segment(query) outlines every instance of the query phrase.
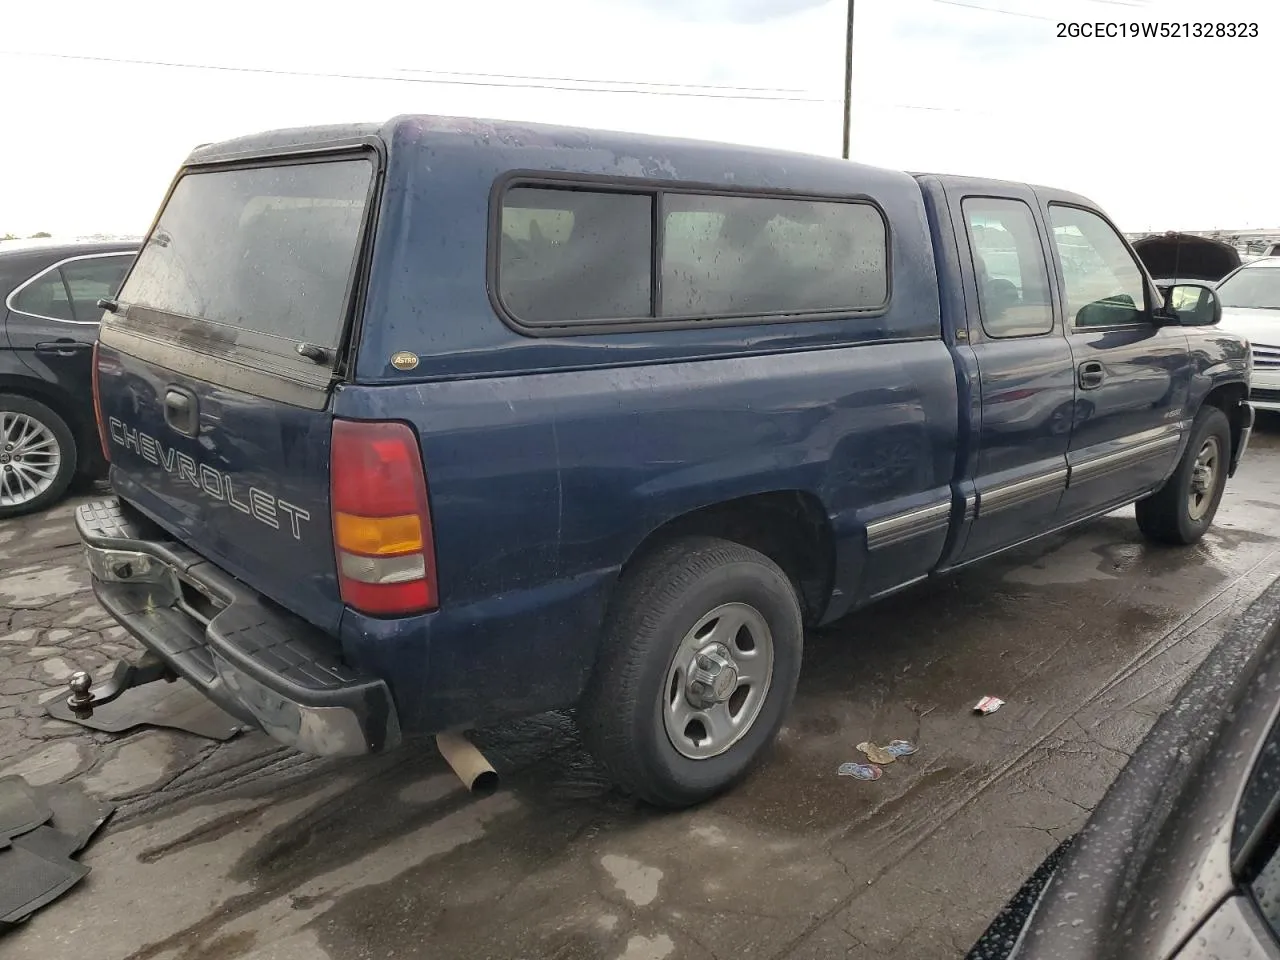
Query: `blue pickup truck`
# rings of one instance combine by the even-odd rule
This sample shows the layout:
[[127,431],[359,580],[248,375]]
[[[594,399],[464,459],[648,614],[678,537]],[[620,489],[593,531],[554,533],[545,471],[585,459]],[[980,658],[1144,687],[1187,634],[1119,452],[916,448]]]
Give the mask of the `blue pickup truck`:
[[1106,215],[1082,196],[1025,184],[906,173],[780,151],[543,126],[412,115],[381,124],[281,130],[195,149],[179,172],[117,299],[106,300],[94,365],[95,400],[115,497],[80,507],[77,520],[100,603],[165,665],[230,711],[305,752],[343,755],[388,750],[410,734],[457,731],[550,709],[574,707],[584,738],[620,786],[657,805],[696,804],[741,778],[782,726],[800,672],[803,632],[917,582],[1136,501],[1140,529],[1158,543],[1191,544],[1204,533],[1250,436],[1249,345],[1214,328],[1221,309],[1211,289],[1158,290]]

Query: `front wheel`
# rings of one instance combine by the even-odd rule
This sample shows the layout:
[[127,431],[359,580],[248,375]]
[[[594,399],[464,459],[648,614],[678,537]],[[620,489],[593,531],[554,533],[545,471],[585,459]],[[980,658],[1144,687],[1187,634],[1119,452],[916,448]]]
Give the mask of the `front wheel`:
[[1193,422],[1190,440],[1173,474],[1160,490],[1136,504],[1137,521],[1142,532],[1151,541],[1164,544],[1187,545],[1197,542],[1212,523],[1224,492],[1231,453],[1230,424],[1225,414],[1217,407],[1204,407]]
[[800,668],[804,630],[797,594],[787,575],[767,557],[737,543],[711,538],[680,539],[652,555],[625,575],[609,617],[600,656],[578,718],[586,744],[618,785],[652,804],[672,808],[689,806],[715,795],[740,779],[774,739],[793,698]]

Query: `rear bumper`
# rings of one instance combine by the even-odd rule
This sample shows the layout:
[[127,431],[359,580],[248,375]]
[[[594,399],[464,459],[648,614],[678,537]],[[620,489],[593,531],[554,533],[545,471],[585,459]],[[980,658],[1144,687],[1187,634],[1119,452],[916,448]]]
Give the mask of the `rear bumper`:
[[341,661],[337,640],[272,604],[141,517],[125,512],[115,498],[82,505],[76,512],[76,526],[85,548],[95,594],[106,610],[138,640],[219,705],[241,719],[253,723],[284,744],[314,755],[356,755],[381,752],[399,745],[401,734],[397,713],[386,682],[354,672]]

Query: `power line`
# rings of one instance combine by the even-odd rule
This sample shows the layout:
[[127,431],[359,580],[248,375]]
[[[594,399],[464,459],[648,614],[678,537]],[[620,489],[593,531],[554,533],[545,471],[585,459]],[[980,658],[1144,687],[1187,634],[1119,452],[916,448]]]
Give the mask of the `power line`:
[[995,112],[951,107],[893,103],[886,104],[870,104],[874,106],[880,106],[892,109],[912,110],[942,113],[952,113],[973,116],[981,116],[996,117],[1001,115]]
[[[404,82],[434,85],[551,90],[565,92],[607,93],[715,99],[821,103],[834,102],[831,98],[774,95],[772,89],[779,94],[789,93],[783,88],[757,88],[762,92],[713,92],[714,88],[701,89],[694,85],[672,84],[670,89],[650,89],[637,86],[611,86],[565,85],[565,80],[546,83],[520,83],[444,78],[417,77],[279,69],[83,55],[19,51],[0,51],[0,55],[20,56],[90,62],[175,68],[251,74],[391,82]],[[610,81],[589,81],[595,83],[606,83]]]
[[[961,0],[931,0],[933,2],[991,13],[1049,22],[1057,22],[1051,18],[1028,13],[1021,11],[986,6]],[[1089,2],[1112,6],[1123,7],[1141,10],[1149,8],[1149,0],[1090,0],[1081,0],[1081,2]]]
[[[353,74],[202,64],[95,56],[0,50],[0,56],[21,56],[130,65],[153,66],[241,73],[397,82],[456,84],[497,88],[538,89],[608,93],[658,95],[833,104],[843,102],[841,98],[716,95],[713,91],[707,93],[619,88],[569,87],[506,83],[473,82],[384,75]],[[990,116],[997,115],[986,111],[930,105],[866,101],[863,106],[893,109]],[[776,89],[785,92],[785,88],[762,88],[708,87],[709,90],[755,90],[766,92]],[[481,76],[504,77],[509,75],[485,74],[459,74],[459,76]],[[935,2],[959,2],[959,0],[935,0]],[[680,87],[701,85],[671,85]]]
[[618,80],[502,74],[466,71],[427,70],[412,68],[397,68],[398,72],[414,74],[428,74],[433,76],[456,77],[480,77],[488,79],[495,79],[567,83],[616,84],[628,86],[694,89],[699,90],[790,93],[805,94],[811,92],[797,88],[754,87],[710,84],[670,83],[629,80]]
[[997,14],[1001,14],[1046,22],[1055,22],[1053,19],[1023,12],[985,6],[974,3],[964,2],[964,0],[932,0],[932,2]]

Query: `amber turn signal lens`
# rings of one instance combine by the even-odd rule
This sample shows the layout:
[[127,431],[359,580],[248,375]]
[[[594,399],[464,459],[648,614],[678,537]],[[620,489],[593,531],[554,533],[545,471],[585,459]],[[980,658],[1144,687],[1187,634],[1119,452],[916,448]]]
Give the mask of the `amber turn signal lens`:
[[423,542],[420,518],[413,514],[390,517],[365,517],[339,512],[334,513],[336,546],[345,551],[370,556],[388,556],[422,551]]

